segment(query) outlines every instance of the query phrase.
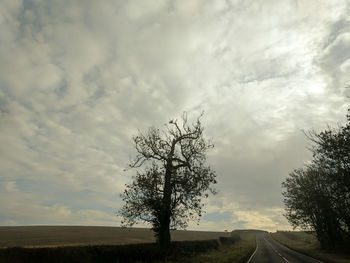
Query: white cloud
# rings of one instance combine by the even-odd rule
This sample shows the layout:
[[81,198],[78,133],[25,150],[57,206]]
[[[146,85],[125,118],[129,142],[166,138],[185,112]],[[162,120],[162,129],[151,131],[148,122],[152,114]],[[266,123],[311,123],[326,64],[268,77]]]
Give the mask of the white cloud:
[[299,129],[321,129],[344,119],[348,101],[345,96],[349,65],[349,4],[345,1],[265,1],[261,3],[254,1],[165,1],[149,1],[107,2],[85,1],[83,5],[79,2],[43,1],[2,1],[0,5],[0,143],[5,146],[0,149],[0,182],[10,194],[2,197],[1,210],[5,216],[0,218],[1,224],[52,223],[112,224],[114,211],[122,205],[118,196],[134,171],[122,172],[133,153],[131,135],[152,125],[160,127],[170,118],[179,116],[184,109],[195,113],[203,109],[206,113],[204,123],[208,134],[217,146],[208,158],[218,173],[220,195],[210,198],[208,212],[219,213],[232,212],[232,221],[203,222],[202,227],[213,230],[241,225],[268,229],[288,227],[281,214],[281,183],[291,169],[301,166],[310,156],[305,147],[308,143]]
[[285,211],[279,207],[272,207],[262,210],[264,211],[239,211],[236,213],[238,220],[246,222],[244,225],[244,228],[251,229],[260,229],[268,231],[285,230],[290,230],[292,229],[288,224],[286,219],[282,215]]

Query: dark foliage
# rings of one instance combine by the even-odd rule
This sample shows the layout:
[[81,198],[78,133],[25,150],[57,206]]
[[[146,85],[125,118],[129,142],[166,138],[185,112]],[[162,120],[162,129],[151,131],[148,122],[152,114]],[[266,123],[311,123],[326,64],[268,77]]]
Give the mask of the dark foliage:
[[233,244],[240,238],[234,237],[222,238],[218,240],[186,241],[176,242],[172,242],[171,246],[166,250],[159,247],[159,245],[153,243],[112,246],[88,246],[68,247],[46,248],[12,248],[0,249],[0,263],[20,263],[18,262],[35,263],[47,262],[54,263],[73,263],[77,262],[94,263],[98,263],[121,262],[125,263],[142,262],[163,262],[167,260],[181,260],[181,258],[192,256],[196,254],[218,249],[220,244],[225,245]]
[[220,237],[219,240],[222,246],[223,245],[229,245],[234,243],[240,239],[240,236],[236,235],[234,235],[230,237]]
[[350,235],[350,115],[347,115],[347,122],[344,126],[340,126],[336,129],[329,128],[321,133],[311,132],[307,134],[308,138],[315,144],[311,149],[313,156],[313,160],[311,164],[302,169],[297,169],[292,172],[282,185],[285,189],[283,193],[286,210],[286,217],[294,227],[300,227],[304,229],[310,229],[314,231],[323,248],[339,248],[347,245]]

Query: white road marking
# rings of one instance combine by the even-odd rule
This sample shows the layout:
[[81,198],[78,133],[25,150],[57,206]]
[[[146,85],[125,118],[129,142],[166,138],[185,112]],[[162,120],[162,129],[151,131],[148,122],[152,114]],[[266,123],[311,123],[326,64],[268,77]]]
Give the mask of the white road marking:
[[281,255],[283,254],[279,253],[276,249],[275,250],[269,241],[264,237],[265,240],[268,245],[269,243],[269,245],[275,253],[281,257],[282,259],[288,263],[289,261],[283,256]]
[[256,236],[256,249],[255,250],[247,262],[248,263],[250,263],[251,260],[257,251],[258,250],[258,246],[257,235]]
[[[310,256],[306,255],[303,255],[310,258],[320,263],[324,263],[325,262],[316,259]],[[275,242],[279,243],[281,246],[281,243],[280,243],[271,237],[271,236],[270,234],[271,239]],[[291,250],[291,249],[287,247],[287,249],[288,249],[294,252],[294,253],[298,253],[297,251]],[[280,256],[288,262],[288,260],[286,260],[283,256],[279,254]],[[279,252],[274,251],[277,253]],[[283,247],[283,244],[282,245]]]

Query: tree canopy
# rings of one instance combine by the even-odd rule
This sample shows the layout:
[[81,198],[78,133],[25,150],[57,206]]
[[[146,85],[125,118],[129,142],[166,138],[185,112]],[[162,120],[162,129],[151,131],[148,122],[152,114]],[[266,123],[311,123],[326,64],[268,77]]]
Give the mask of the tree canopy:
[[335,129],[330,127],[324,131],[319,133],[312,131],[307,134],[308,137],[314,144],[311,150],[313,154],[313,158],[312,163],[301,169],[294,170],[282,184],[285,189],[283,193],[286,210],[286,217],[294,227],[309,228],[315,230],[317,237],[324,248],[343,246],[350,236],[350,114],[348,114],[346,124]]
[[202,200],[208,197],[209,192],[215,194],[212,185],[216,183],[216,174],[206,162],[206,154],[208,150],[214,147],[212,143],[204,137],[201,121],[202,113],[194,123],[189,124],[186,112],[179,121],[175,119],[169,121],[164,130],[151,127],[145,134],[141,132],[133,138],[135,148],[137,152],[136,156],[130,164],[130,167],[138,169],[132,183],[127,185],[122,197],[124,204],[119,212],[122,217],[124,226],[131,226],[138,221],[143,221],[151,224],[159,243],[166,248],[170,243],[170,228],[186,228],[189,220],[199,220],[202,214],[203,205]]

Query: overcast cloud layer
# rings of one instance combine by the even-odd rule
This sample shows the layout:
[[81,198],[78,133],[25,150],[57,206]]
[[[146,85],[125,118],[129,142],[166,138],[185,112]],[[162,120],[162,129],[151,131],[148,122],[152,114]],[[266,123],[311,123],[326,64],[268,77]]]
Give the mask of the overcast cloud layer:
[[300,167],[311,158],[306,148],[309,144],[300,129],[321,129],[344,121],[349,99],[350,61],[350,4],[347,0],[233,1],[159,1],[94,1],[1,0],[0,8],[0,225],[59,224],[118,226],[120,221],[115,212],[121,205],[119,195],[135,170],[123,171],[134,153],[131,136],[153,125],[160,127],[171,118],[179,117],[183,111],[188,111],[190,116],[196,116],[201,110],[205,111],[204,123],[206,135],[212,139],[216,147],[210,154],[209,161],[218,174],[218,194],[208,200],[207,212],[199,226],[191,225],[190,229],[217,230],[241,228],[257,228],[271,230],[291,228],[283,217],[281,183],[292,169]]

